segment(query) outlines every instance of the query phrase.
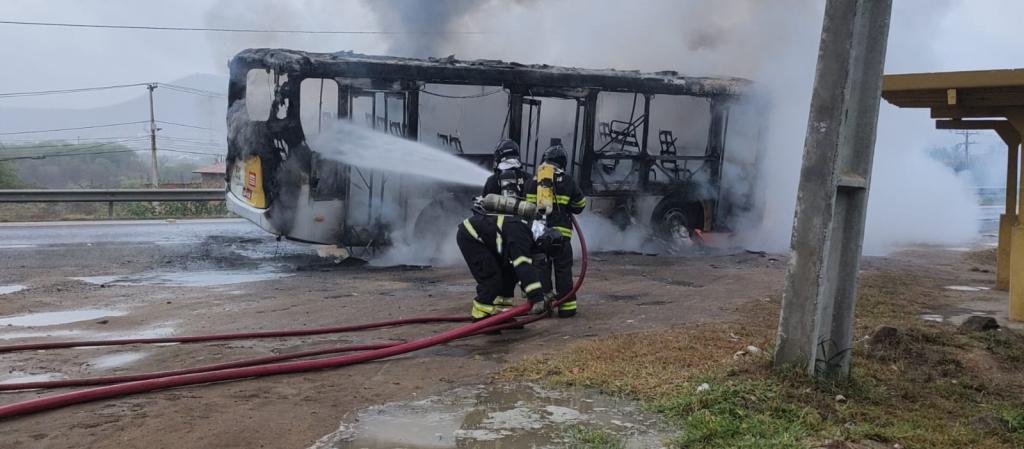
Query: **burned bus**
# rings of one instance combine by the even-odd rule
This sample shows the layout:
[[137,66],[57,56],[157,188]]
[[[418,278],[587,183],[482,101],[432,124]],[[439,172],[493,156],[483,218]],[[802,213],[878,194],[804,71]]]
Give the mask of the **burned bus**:
[[684,76],[671,71],[649,73],[519,64],[494,60],[418,59],[365,55],[347,52],[325,54],[279,49],[247,49],[230,61],[227,176],[229,209],[274,234],[298,241],[356,247],[387,245],[400,231],[426,237],[452,233],[451,221],[468,213],[468,199],[480,190],[454,187],[424,189],[406,176],[346,165],[317,152],[308,144],[332,122],[338,120],[431,145],[489,167],[492,149],[501,138],[519,142],[526,166],[533,169],[547,145],[561,143],[571,158],[568,168],[588,197],[591,210],[624,226],[643,224],[662,237],[688,239],[712,231],[729,231],[735,218],[752,207],[757,149],[757,108],[745,101],[752,83],[741,78]]

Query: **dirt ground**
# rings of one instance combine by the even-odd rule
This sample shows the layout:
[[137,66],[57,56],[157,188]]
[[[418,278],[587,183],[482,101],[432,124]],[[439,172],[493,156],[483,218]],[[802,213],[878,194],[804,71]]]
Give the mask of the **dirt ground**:
[[[346,415],[369,405],[437,394],[458,386],[488,382],[491,373],[525,356],[564,347],[576,339],[734,319],[756,301],[779,301],[786,261],[784,257],[740,251],[734,254],[678,257],[609,253],[594,254],[580,302],[580,316],[569,320],[545,320],[524,330],[468,339],[389,360],[338,369],[191,387],[85,404],[0,422],[0,447],[65,448],[305,448],[335,429]],[[240,237],[215,232],[183,243],[125,242],[0,247],[0,284],[22,284],[26,290],[0,296],[0,318],[31,313],[101,308],[121,313],[70,323],[38,327],[0,326],[0,343],[148,335],[183,335],[323,326],[426,315],[468,314],[473,285],[465,267],[378,267],[325,261],[297,254],[249,254],[248,247],[268,244],[266,236]],[[342,335],[185,345],[65,349],[0,355],[0,381],[22,376],[58,373],[71,378],[173,369],[277,353],[354,343],[391,341],[429,335],[453,325],[420,325]],[[883,258],[866,258],[863,272],[896,272],[933,281],[937,314],[954,319],[982,308],[997,315],[1006,293],[982,290],[967,292],[944,289],[946,285],[991,287],[995,276],[962,252],[943,248],[917,248]],[[156,273],[264,272],[269,265],[280,278],[224,285],[106,285],[71,278]],[[44,396],[51,392],[0,393],[0,404]]]

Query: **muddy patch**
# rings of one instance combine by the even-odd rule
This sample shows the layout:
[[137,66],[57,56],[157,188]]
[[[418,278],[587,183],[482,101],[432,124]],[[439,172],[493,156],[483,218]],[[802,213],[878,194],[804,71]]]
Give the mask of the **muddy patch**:
[[624,448],[656,448],[661,446],[655,418],[640,411],[635,404],[582,390],[552,391],[534,384],[497,384],[456,389],[446,394],[417,401],[386,404],[365,409],[341,424],[337,431],[320,439],[311,449],[379,449],[400,447],[410,449],[443,448],[493,448],[498,447],[561,448],[571,444],[571,429],[580,427],[611,434],[621,439]]

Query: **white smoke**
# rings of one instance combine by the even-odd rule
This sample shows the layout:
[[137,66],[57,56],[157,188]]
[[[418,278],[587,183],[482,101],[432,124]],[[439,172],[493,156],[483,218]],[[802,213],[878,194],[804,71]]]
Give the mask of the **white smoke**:
[[[758,180],[762,203],[758,226],[740,230],[737,241],[752,248],[783,252],[788,249],[824,3],[816,0],[787,0],[768,2],[753,0],[727,0],[712,2],[693,0],[656,0],[624,3],[612,0],[566,0],[523,4],[488,2],[455,20],[452,29],[470,26],[490,30],[515,30],[509,38],[483,39],[461,38],[447,40],[440,53],[454,53],[465,57],[506,58],[523,62],[649,70],[677,70],[683,73],[742,76],[755,80],[761,100],[768,104]],[[925,136],[934,132],[929,119],[915,121],[906,114],[893,114],[883,102],[866,233],[866,250],[880,254],[907,242],[959,243],[977,236],[976,205],[967,185],[950,170],[936,164],[924,154],[925,139],[896,139],[909,133]],[[931,47],[924,45],[949,6],[947,1],[930,3],[924,16],[918,8],[896,2],[888,60],[913,61],[909,65],[923,71],[933,62]],[[922,223],[931,229],[922,232]]]
[[[318,0],[296,1],[269,15],[234,0],[221,0],[223,13],[211,12],[211,20],[235,15],[237,11],[253,11],[245,22],[283,27],[309,28],[333,23],[351,25],[350,20],[377,19],[377,29],[401,28],[418,31],[480,31],[494,34],[398,34],[350,45],[340,37],[302,42],[275,40],[276,36],[264,36],[267,45],[298,46],[303,49],[324,51],[326,45],[372,52],[390,51],[419,56],[456,55],[464,59],[481,58],[601,68],[672,70],[694,75],[714,74],[746,77],[755,81],[761,100],[771,107],[764,117],[758,186],[762,209],[756,224],[743,229],[737,241],[752,248],[780,251],[788,249],[824,3],[818,0],[722,0],[711,2],[700,0],[558,0],[544,1],[458,0],[365,2],[340,4]],[[926,113],[898,112],[883,102],[869,210],[866,249],[878,254],[906,242],[958,243],[975,237],[975,204],[965,183],[950,171],[933,163],[922,151],[935,131]],[[886,73],[947,69],[935,51],[950,46],[935,44],[945,29],[962,26],[950,9],[959,4],[948,1],[895,1]],[[983,22],[973,15],[967,23],[977,27]],[[375,28],[365,23],[351,28]],[[922,222],[931,229],[923,233]]]

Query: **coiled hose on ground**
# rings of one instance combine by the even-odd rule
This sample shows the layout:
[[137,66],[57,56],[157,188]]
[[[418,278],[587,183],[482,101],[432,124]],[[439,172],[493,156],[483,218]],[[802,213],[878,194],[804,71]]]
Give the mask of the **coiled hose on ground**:
[[[270,375],[294,373],[345,366],[407,353],[485,332],[519,327],[542,319],[546,315],[531,315],[518,320],[514,318],[530,313],[531,305],[524,303],[491,317],[429,337],[406,342],[370,345],[355,345],[262,357],[178,370],[131,375],[13,384],[5,385],[3,389],[48,388],[115,383],[111,385],[57,394],[0,406],[0,419],[55,409],[74,404],[176,387]],[[223,340],[327,334],[419,323],[440,322],[462,322],[468,319],[461,317],[423,317],[364,324],[323,328],[179,337],[128,339],[80,342],[60,342],[14,345],[0,347],[0,352],[85,346],[100,346],[154,343],[182,343]],[[574,296],[584,282],[588,264],[587,245],[577,221],[573,217],[573,225],[580,241],[581,254],[580,273],[571,291],[554,303],[555,308]],[[272,362],[312,356],[356,351],[362,352],[319,359],[277,363]]]

